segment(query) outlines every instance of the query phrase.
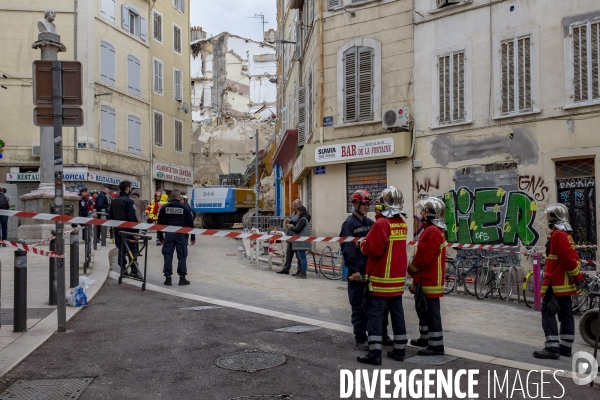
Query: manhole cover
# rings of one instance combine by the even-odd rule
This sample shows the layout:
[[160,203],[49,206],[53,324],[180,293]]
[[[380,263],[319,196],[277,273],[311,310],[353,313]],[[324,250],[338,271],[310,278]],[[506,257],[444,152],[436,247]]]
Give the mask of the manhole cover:
[[457,357],[445,355],[443,356],[420,356],[418,355],[404,360],[406,362],[423,364],[439,366],[449,363],[457,359]]
[[[52,313],[56,308],[27,308],[27,319],[42,319]],[[1,325],[13,325],[14,323],[13,309],[12,308],[8,309],[0,309],[1,315]]]
[[195,307],[191,307],[179,308],[182,310],[192,310],[197,311],[215,309],[220,309],[224,307],[216,306],[197,306]]
[[283,394],[281,395],[262,395],[248,396],[238,397],[230,399],[228,400],[292,400],[293,396],[291,395]]
[[321,327],[313,326],[292,326],[290,327],[274,329],[274,331],[282,332],[295,333],[302,333],[315,330],[321,329]]
[[35,380],[20,380],[13,384],[4,392],[0,396],[0,400],[11,399],[21,399],[25,400],[42,399],[46,400],[63,399],[77,399],[90,383],[93,378],[75,378],[73,379],[57,379]]
[[285,356],[280,354],[255,350],[247,351],[229,354],[221,357],[216,360],[216,365],[222,368],[227,369],[240,371],[253,372],[260,370],[272,368],[282,365],[286,360]]

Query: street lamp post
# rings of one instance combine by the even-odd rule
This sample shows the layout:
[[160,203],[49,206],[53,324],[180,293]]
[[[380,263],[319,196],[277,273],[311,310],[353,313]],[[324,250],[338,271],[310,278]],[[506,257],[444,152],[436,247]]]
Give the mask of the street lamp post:
[[258,217],[259,215],[259,195],[260,191],[259,180],[259,131],[260,130],[256,129],[255,134],[256,143],[255,176],[255,216]]

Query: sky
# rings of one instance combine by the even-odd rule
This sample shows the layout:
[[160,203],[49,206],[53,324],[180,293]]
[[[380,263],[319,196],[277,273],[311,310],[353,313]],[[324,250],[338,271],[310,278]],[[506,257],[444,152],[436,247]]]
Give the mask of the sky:
[[265,32],[270,28],[276,29],[276,0],[188,0],[191,4],[191,26],[198,26],[202,27],[204,31],[208,33],[208,37],[213,36],[225,31],[229,33],[259,41],[263,41],[262,26],[259,19],[248,18],[253,16],[262,12],[268,22],[265,26]]

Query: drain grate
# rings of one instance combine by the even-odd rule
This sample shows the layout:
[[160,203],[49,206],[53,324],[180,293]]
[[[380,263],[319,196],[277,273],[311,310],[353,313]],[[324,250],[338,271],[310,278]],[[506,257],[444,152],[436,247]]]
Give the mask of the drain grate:
[[13,384],[4,392],[0,396],[0,400],[11,399],[24,399],[22,400],[37,399],[53,400],[56,399],[77,399],[90,383],[93,378],[75,378],[73,379],[56,379],[34,380],[20,380]]
[[418,355],[404,360],[406,362],[423,364],[439,366],[449,363],[457,359],[457,357],[445,355],[443,356],[420,356]]
[[229,354],[221,357],[216,360],[216,365],[222,368],[226,369],[249,372],[254,372],[279,366],[285,363],[286,357],[280,354],[255,350],[249,350],[247,351]]
[[311,331],[321,329],[321,327],[313,326],[290,326],[290,327],[274,329],[274,331],[280,332],[295,333],[302,333]]
[[182,310],[191,310],[198,311],[214,309],[220,309],[224,307],[216,306],[197,306],[195,307],[191,307],[179,308]]
[[248,396],[238,397],[230,399],[228,400],[292,400],[294,396],[285,394],[280,394],[282,395],[262,395]]
[[[44,318],[52,313],[56,308],[27,308],[27,319],[40,319]],[[14,321],[13,310],[12,308],[8,309],[0,309],[1,317],[1,325],[13,325]]]

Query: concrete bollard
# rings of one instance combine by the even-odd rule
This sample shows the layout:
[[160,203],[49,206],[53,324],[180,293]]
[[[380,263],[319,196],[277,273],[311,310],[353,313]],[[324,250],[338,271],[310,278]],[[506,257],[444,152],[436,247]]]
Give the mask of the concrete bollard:
[[[56,258],[50,256],[49,261],[49,296],[48,305],[57,305],[57,296],[56,273]],[[49,242],[49,251],[53,252],[56,251],[56,242],[54,238]],[[51,230],[51,234],[54,236],[57,232],[55,230]]]
[[[79,234],[77,230],[70,233],[70,287],[73,288],[79,285]],[[73,226],[74,227],[78,226],[75,223]]]
[[19,249],[14,252],[14,303],[13,318],[14,332],[25,332],[27,329],[27,252]]
[[[100,233],[101,231],[101,246],[104,247],[106,246],[106,226],[101,226]],[[101,219],[106,219],[106,214],[105,209],[102,209]]]

